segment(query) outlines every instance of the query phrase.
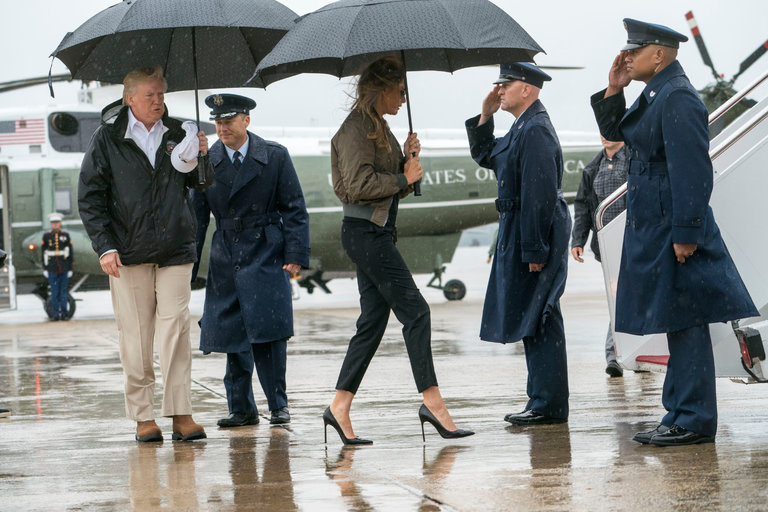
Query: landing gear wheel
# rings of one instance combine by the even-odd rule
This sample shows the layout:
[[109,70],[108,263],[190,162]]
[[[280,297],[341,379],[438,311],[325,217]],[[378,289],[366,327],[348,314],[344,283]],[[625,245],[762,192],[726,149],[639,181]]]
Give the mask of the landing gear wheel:
[[[66,314],[64,320],[69,320],[74,316],[76,308],[76,302],[72,295],[68,293],[67,301],[68,299],[68,305]],[[53,320],[53,313],[52,309],[51,300],[49,296],[44,303],[44,308],[47,315],[49,319]]]
[[464,298],[466,294],[466,287],[463,282],[459,280],[454,279],[450,280],[444,285],[443,290],[444,295],[447,300],[452,301],[460,300]]

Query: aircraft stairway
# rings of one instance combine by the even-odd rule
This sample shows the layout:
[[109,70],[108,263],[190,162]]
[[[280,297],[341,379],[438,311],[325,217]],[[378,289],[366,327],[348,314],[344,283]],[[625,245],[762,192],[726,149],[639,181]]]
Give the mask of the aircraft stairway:
[[[710,151],[714,172],[714,185],[710,203],[725,243],[761,316],[728,324],[722,323],[710,325],[715,359],[716,375],[744,382],[768,382],[768,364],[766,360],[764,343],[768,342],[768,211],[768,201],[765,196],[768,185],[768,96],[744,113],[717,135],[710,143]],[[603,227],[602,214],[612,204],[626,193],[626,183],[599,205],[596,217],[596,221],[610,315],[615,320],[615,300],[626,215],[625,211]],[[618,362],[627,369],[664,371],[668,355],[666,334],[638,336],[614,332]],[[710,126],[741,99],[761,85],[768,85],[768,69],[762,75],[709,116]]]

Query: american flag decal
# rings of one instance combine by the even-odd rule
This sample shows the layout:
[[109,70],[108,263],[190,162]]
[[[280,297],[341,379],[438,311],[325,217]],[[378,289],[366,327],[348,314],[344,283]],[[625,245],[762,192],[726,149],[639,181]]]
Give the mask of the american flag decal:
[[45,141],[45,132],[44,119],[26,119],[10,121],[0,121],[0,146],[4,145],[23,144],[43,144]]

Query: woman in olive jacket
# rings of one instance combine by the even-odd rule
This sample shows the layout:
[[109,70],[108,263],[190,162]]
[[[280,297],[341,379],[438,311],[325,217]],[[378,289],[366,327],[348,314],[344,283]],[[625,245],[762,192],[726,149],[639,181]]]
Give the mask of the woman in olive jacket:
[[382,115],[395,115],[405,100],[403,65],[399,60],[389,57],[375,62],[364,70],[357,84],[357,96],[351,112],[332,140],[331,157],[333,188],[343,205],[342,243],[346,253],[356,265],[361,311],[357,324],[357,332],[352,338],[337,381],[335,398],[324,414],[324,424],[334,426],[344,444],[371,444],[370,440],[355,437],[349,415],[352,401],[367,368],[383,337],[391,310],[403,325],[403,334],[417,388],[423,395],[424,403],[419,411],[420,423],[430,422],[444,438],[464,437],[473,433],[455,426],[439,392],[431,352],[430,309],[414,282],[411,274],[395,245],[395,225],[399,200],[413,190],[412,184],[420,179],[422,170],[419,160],[420,145],[415,133],[408,136],[404,146],[406,157]]

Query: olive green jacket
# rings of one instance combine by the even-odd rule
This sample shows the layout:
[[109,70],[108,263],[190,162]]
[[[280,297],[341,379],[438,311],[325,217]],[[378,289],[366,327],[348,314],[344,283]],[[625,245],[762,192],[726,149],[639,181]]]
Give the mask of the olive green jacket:
[[377,145],[375,140],[368,136],[374,132],[374,122],[359,110],[353,110],[348,116],[332,139],[331,144],[331,155],[332,177],[334,192],[344,205],[344,216],[363,218],[383,227],[387,222],[389,209],[394,195],[405,197],[413,190],[413,186],[408,184],[403,172],[404,158],[402,150],[397,140],[385,124],[385,128],[390,145],[389,151]]

